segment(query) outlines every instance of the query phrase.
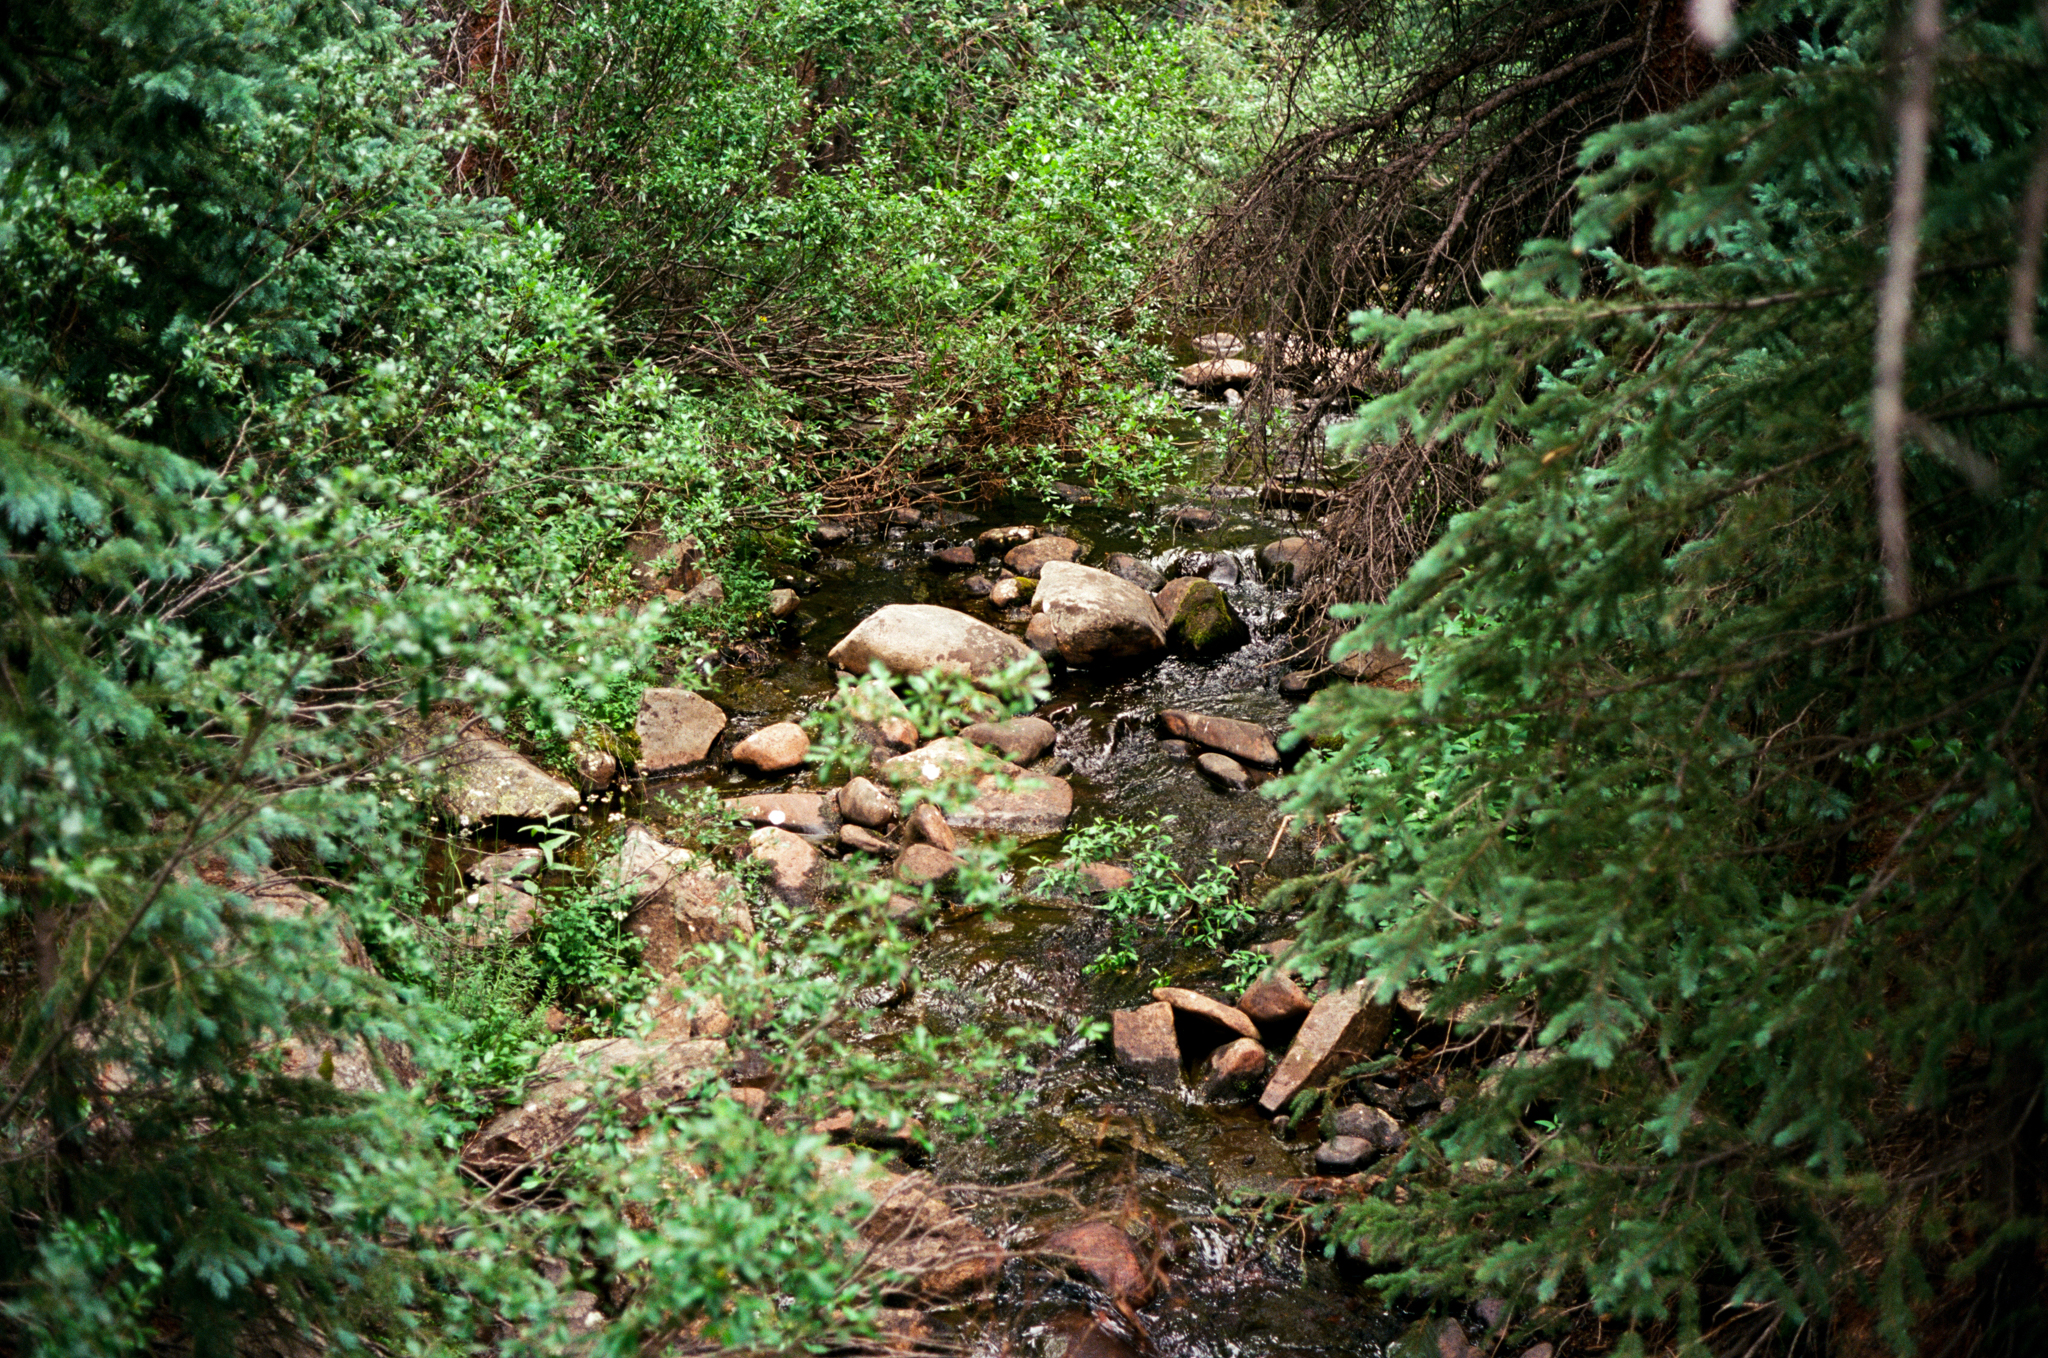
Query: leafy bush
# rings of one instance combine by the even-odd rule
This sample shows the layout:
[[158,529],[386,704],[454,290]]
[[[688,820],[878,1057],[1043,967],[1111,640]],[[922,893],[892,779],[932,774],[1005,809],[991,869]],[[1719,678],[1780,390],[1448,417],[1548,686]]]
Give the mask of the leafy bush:
[[1197,875],[1184,871],[1170,852],[1173,841],[1169,829],[1174,817],[1168,814],[1151,823],[1102,818],[1070,834],[1065,843],[1066,860],[1042,875],[1043,888],[1054,892],[1082,889],[1081,864],[1113,861],[1129,865],[1134,879],[1103,898],[1099,907],[1113,919],[1113,945],[1087,966],[1091,973],[1126,971],[1138,965],[1138,948],[1145,936],[1178,936],[1182,942],[1206,953],[1220,954],[1232,939],[1257,921],[1257,909],[1237,897],[1236,876],[1226,864],[1213,864]]

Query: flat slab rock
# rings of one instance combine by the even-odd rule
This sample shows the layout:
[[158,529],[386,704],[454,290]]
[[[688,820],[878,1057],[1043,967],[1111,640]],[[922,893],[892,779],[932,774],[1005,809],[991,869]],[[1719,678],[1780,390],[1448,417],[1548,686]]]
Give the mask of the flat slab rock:
[[714,704],[688,689],[650,688],[643,692],[635,728],[641,747],[640,766],[645,773],[656,774],[702,761],[727,724],[726,714]]
[[1048,1237],[1040,1248],[1044,1253],[1086,1275],[1111,1299],[1138,1307],[1146,1304],[1158,1292],[1158,1272],[1123,1231],[1108,1221],[1090,1221],[1061,1229]]
[[957,829],[1012,836],[1025,840],[1059,833],[1064,830],[1074,810],[1073,786],[1065,779],[1049,775],[1027,774],[1010,778],[1011,787],[1003,788],[1004,778],[990,775],[977,781],[973,801],[946,816],[947,824]]
[[777,827],[800,835],[822,837],[832,832],[834,825],[827,809],[825,794],[806,792],[752,794],[732,799],[725,803],[726,809],[734,818],[751,824]]
[[1057,738],[1056,728],[1042,718],[1027,716],[994,723],[976,723],[961,730],[957,737],[979,746],[995,749],[1011,762],[1025,765],[1053,747]]
[[598,1039],[559,1045],[545,1053],[520,1104],[489,1121],[463,1150],[464,1163],[482,1168],[506,1169],[541,1161],[567,1145],[591,1110],[584,1102],[597,1095],[634,1122],[690,1093],[726,1064],[729,1052],[723,1040],[652,1042],[623,1039]]
[[503,741],[476,731],[459,735],[449,747],[436,755],[443,784],[439,800],[444,811],[453,818],[475,822],[496,818],[539,820],[573,811],[580,797],[574,786],[542,770]]
[[1159,721],[1171,735],[1222,753],[1245,764],[1268,769],[1279,767],[1279,752],[1267,731],[1254,723],[1178,709],[1166,709],[1159,714]]
[[1392,1024],[1392,1006],[1369,1002],[1363,981],[1325,995],[1315,1004],[1258,1101],[1260,1108],[1269,1114],[1278,1113],[1298,1092],[1319,1082],[1344,1067],[1377,1054]]
[[1022,640],[966,614],[935,605],[897,604],[884,607],[864,620],[828,652],[828,659],[842,669],[862,674],[879,661],[891,674],[904,675],[935,669],[982,680],[1025,659],[1043,663]]
[[1242,1038],[1258,1039],[1260,1034],[1252,1019],[1234,1007],[1187,989],[1175,987],[1159,987],[1152,991],[1154,999],[1167,1003],[1176,1010],[1230,1031]]

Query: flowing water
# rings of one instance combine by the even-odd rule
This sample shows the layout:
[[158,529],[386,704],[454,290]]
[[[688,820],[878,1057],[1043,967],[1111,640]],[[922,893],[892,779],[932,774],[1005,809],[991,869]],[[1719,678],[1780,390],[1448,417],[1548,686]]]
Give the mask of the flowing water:
[[[1310,1172],[1314,1140],[1287,1142],[1249,1105],[1204,1106],[1190,1091],[1157,1090],[1114,1066],[1105,1041],[1089,1039],[1081,1023],[1148,1000],[1156,952],[1129,975],[1090,976],[1083,968],[1108,944],[1109,922],[1095,909],[1019,899],[993,917],[955,911],[922,946],[926,984],[891,1019],[944,1031],[963,1025],[1050,1027],[1069,1036],[1056,1050],[1032,1057],[1029,1110],[973,1144],[942,1144],[929,1168],[941,1181],[1013,1189],[1052,1181],[1044,1191],[989,1195],[974,1216],[1005,1245],[1027,1245],[1042,1230],[1089,1216],[1107,1216],[1165,1255],[1166,1289],[1128,1323],[1087,1285],[1023,1262],[1007,1269],[995,1298],[933,1314],[944,1344],[979,1353],[1108,1358],[1128,1350],[1174,1357],[1381,1354],[1402,1323],[1369,1304],[1300,1230],[1244,1204]],[[1276,691],[1291,647],[1284,627],[1289,595],[1262,582],[1255,548],[1304,528],[1295,514],[1264,508],[1246,488],[1209,487],[1146,505],[1009,502],[930,512],[920,526],[876,528],[807,567],[818,582],[765,664],[724,674],[708,694],[733,716],[727,743],[774,721],[796,720],[830,696],[836,679],[823,654],[869,612],[896,602],[944,604],[1020,633],[1027,613],[994,608],[970,592],[961,576],[930,569],[929,554],[993,526],[1025,523],[1082,540],[1088,564],[1123,550],[1165,567],[1186,548],[1231,554],[1239,579],[1225,590],[1253,632],[1249,645],[1211,662],[1171,658],[1120,671],[1060,670],[1042,712],[1060,732],[1055,754],[1072,765],[1076,829],[1101,816],[1174,817],[1175,854],[1186,862],[1236,864],[1253,899],[1275,878],[1304,868],[1306,852],[1280,829],[1277,807],[1255,791],[1228,793],[1210,787],[1185,756],[1163,746],[1152,719],[1161,708],[1184,707],[1283,729],[1294,707]],[[733,770],[693,780],[726,793],[807,788],[808,774],[766,781]],[[1221,526],[1196,534],[1168,529],[1162,507],[1196,503],[1218,511]],[[1177,970],[1174,981],[1226,996],[1213,970]],[[1060,855],[1058,837],[1026,845],[1019,866]],[[1289,920],[1265,920],[1260,939],[1285,935]]]

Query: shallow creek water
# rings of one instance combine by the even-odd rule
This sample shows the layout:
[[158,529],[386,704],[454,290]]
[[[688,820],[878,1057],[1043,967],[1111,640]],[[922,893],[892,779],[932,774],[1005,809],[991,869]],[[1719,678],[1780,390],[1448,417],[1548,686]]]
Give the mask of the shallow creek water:
[[[1031,1108],[974,1144],[942,1144],[929,1170],[943,1182],[1013,1187],[1059,1175],[1058,1193],[1013,1200],[996,1194],[972,1213],[1003,1244],[1028,1244],[1034,1233],[1088,1216],[1107,1216],[1166,1253],[1164,1292],[1140,1311],[1136,1351],[1166,1356],[1378,1355],[1401,1329],[1399,1318],[1378,1312],[1300,1234],[1231,1207],[1237,1194],[1275,1188],[1309,1172],[1314,1139],[1288,1143],[1249,1105],[1205,1106],[1188,1091],[1160,1091],[1117,1069],[1106,1046],[1078,1034],[1080,1021],[1148,1000],[1151,972],[1096,978],[1083,969],[1108,943],[1108,922],[1091,908],[1016,898],[994,917],[954,911],[923,944],[921,969],[928,983],[891,1018],[944,1031],[970,1022],[997,1031],[1019,1024],[1056,1028],[1068,1039],[1030,1063]],[[1225,590],[1253,631],[1249,645],[1210,663],[1172,658],[1122,671],[1060,670],[1042,712],[1060,731],[1056,754],[1072,764],[1076,828],[1104,815],[1173,817],[1177,857],[1248,865],[1250,892],[1307,864],[1305,851],[1288,837],[1267,861],[1281,819],[1273,803],[1256,792],[1225,793],[1210,786],[1186,758],[1163,750],[1152,719],[1161,708],[1184,707],[1283,729],[1294,707],[1276,691],[1290,647],[1283,626],[1287,595],[1262,583],[1255,548],[1303,528],[1296,515],[1264,508],[1240,487],[1168,496],[1163,505],[1199,504],[1219,512],[1220,527],[1195,534],[1166,527],[1161,505],[1051,505],[1030,501],[980,505],[836,545],[808,569],[820,580],[765,666],[719,675],[709,693],[733,718],[722,746],[774,721],[796,720],[832,694],[835,678],[823,654],[869,612],[898,601],[949,605],[1021,634],[1027,613],[993,608],[953,575],[929,568],[929,553],[999,525],[1028,523],[1084,541],[1090,565],[1125,550],[1163,567],[1187,547],[1236,556],[1240,580]],[[1076,1318],[1111,1313],[1101,1295],[1042,1266],[1010,1266],[994,1300],[933,1314],[943,1341],[974,1353],[1113,1358],[1116,1340],[1071,1338]],[[725,770],[688,781],[730,794],[810,787],[808,774],[766,781]],[[1059,856],[1063,836],[1026,844],[1017,867]],[[1180,970],[1174,982],[1226,995],[1221,975]],[[1287,920],[1272,920],[1263,938],[1286,933]]]

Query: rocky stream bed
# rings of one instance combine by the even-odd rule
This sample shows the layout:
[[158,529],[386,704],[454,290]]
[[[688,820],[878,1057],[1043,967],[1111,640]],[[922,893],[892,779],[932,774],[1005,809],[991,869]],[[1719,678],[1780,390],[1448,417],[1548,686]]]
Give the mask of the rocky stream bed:
[[[1102,816],[1169,817],[1183,862],[1230,864],[1247,899],[1310,864],[1310,847],[1257,790],[1284,762],[1274,738],[1313,685],[1371,675],[1308,675],[1291,660],[1289,576],[1314,539],[1313,518],[1252,487],[1219,487],[1161,506],[1107,504],[1070,487],[1066,501],[928,507],[821,525],[813,558],[792,569],[772,603],[780,623],[754,664],[728,667],[703,690],[650,689],[642,701],[637,770],[586,751],[579,790],[480,734],[458,744],[446,811],[477,823],[560,814],[614,778],[631,779],[633,817],[595,841],[592,860],[630,895],[647,966],[662,975],[691,943],[753,931],[720,871],[665,841],[659,792],[709,787],[751,831],[746,852],[767,862],[772,889],[796,900],[820,890],[828,860],[862,863],[905,884],[948,880],[960,840],[997,833],[1019,839],[1012,898],[998,913],[951,910],[930,921],[920,970],[946,983],[891,997],[883,1025],[1050,1027],[1069,1037],[1031,1062],[1029,1110],[983,1141],[943,1143],[867,1169],[886,1206],[871,1225],[896,1265],[920,1277],[895,1322],[903,1346],[1083,1357],[1380,1354],[1410,1327],[1360,1289],[1370,1264],[1339,1253],[1261,1200],[1341,1196],[1455,1095],[1441,1072],[1351,1086],[1292,1129],[1280,1114],[1294,1095],[1383,1050],[1430,1045],[1419,995],[1384,1004],[1289,974],[1287,918],[1264,918],[1248,939],[1283,960],[1248,988],[1231,985],[1213,961],[1179,954],[1172,987],[1155,987],[1153,965],[1175,956],[1169,940],[1123,973],[1089,974],[1111,927],[1093,900],[1129,878],[1118,864],[1090,865],[1082,892],[1035,894],[1032,868],[1062,859],[1067,833]],[[1041,656],[1051,694],[1033,715],[953,731],[919,731],[902,711],[871,711],[862,728],[875,748],[866,775],[820,785],[801,722],[834,693],[840,672],[949,666],[980,675]],[[648,1040],[567,1042],[550,1056],[526,1101],[484,1126],[467,1153],[479,1167],[539,1160],[570,1134],[591,1064],[650,1066],[653,1092],[729,1060],[723,1013],[675,1010]],[[893,791],[987,750],[1010,776],[955,814],[900,813]],[[531,890],[532,850],[470,860],[471,897],[516,932],[545,908]],[[648,592],[686,603],[715,588],[674,545],[654,543],[636,575]],[[947,1194],[948,1184],[998,1188],[1058,1179],[1057,1195]],[[762,1115],[775,1115],[771,1078],[735,1091]],[[1431,1334],[1430,1348],[1463,1353],[1463,1330]],[[1498,1316],[1466,1313],[1474,1336]],[[1088,1021],[1107,1019],[1107,1040],[1090,1039]]]

